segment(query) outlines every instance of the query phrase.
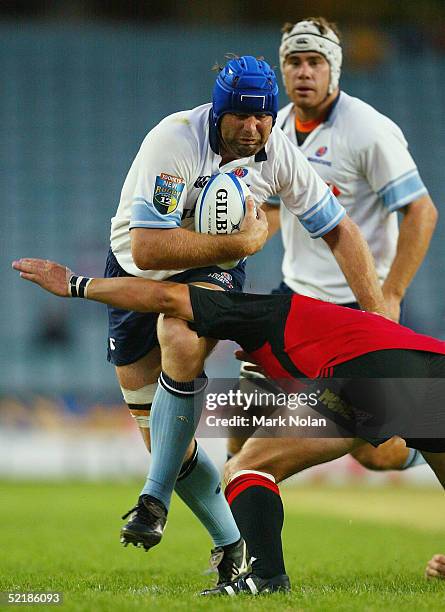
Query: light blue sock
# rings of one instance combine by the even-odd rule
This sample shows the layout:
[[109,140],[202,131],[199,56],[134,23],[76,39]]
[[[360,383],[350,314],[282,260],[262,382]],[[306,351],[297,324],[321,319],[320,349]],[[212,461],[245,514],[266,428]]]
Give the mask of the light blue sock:
[[409,448],[409,453],[405,463],[401,466],[400,470],[404,470],[420,465],[426,464],[426,461],[423,456],[421,452],[415,449]]
[[162,372],[159,379],[159,384],[153,402],[150,420],[150,429],[152,453],[152,457],[149,471],[145,485],[141,493],[150,495],[161,501],[168,511],[170,505],[171,497],[174,486],[184,460],[184,455],[194,435],[202,409],[203,392],[207,383],[207,379],[200,378],[195,381],[184,383],[178,383]]
[[207,530],[216,546],[224,546],[238,541],[241,536],[229,506],[222,492],[220,475],[215,465],[202,447],[197,445],[194,456],[181,473],[176,483],[175,491],[201,522]]

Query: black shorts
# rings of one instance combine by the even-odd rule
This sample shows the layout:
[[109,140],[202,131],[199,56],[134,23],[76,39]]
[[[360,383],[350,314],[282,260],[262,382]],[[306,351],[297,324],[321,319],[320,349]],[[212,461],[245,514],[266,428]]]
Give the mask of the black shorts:
[[392,349],[372,352],[333,367],[332,379],[321,379],[316,382],[321,392],[316,410],[332,419],[352,435],[362,438],[376,446],[397,435],[403,438],[409,447],[428,452],[445,452],[445,412],[443,399],[445,395],[445,355],[413,350]]
[[[109,324],[107,354],[107,360],[117,366],[125,365],[133,363],[145,355],[158,344],[156,329],[158,314],[154,313],[142,313],[124,310],[108,306],[108,316]],[[239,263],[237,267],[228,271],[223,270],[217,266],[193,269],[171,276],[167,280],[183,283],[205,282],[218,286],[227,291],[241,291],[245,280],[245,261]],[[108,254],[104,276],[108,278],[115,277],[132,277],[121,267],[110,249]]]

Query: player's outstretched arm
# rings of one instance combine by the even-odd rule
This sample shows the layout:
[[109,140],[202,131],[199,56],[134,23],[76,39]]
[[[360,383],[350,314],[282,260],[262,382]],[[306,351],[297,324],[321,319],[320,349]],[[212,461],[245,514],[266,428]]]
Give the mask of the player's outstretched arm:
[[58,263],[47,260],[28,258],[23,258],[12,263],[12,267],[19,272],[22,278],[33,282],[49,292],[61,297],[82,297],[123,309],[144,312],[161,312],[171,316],[187,320],[193,320],[193,314],[187,285],[163,281],[162,282],[133,277],[84,279],[81,292],[77,289],[82,285],[78,282],[79,277],[75,276],[69,268]]

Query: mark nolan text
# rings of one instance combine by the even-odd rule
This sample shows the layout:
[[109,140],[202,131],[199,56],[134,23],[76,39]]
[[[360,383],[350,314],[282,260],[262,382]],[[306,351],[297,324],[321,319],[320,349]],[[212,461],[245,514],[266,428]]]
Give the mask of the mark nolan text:
[[217,417],[216,415],[208,415],[206,418],[206,425],[210,427],[287,427],[291,426],[296,427],[326,427],[327,423],[326,419],[309,416],[302,417],[298,415],[279,416],[275,417],[258,416],[252,415],[253,417],[236,415],[228,418]]

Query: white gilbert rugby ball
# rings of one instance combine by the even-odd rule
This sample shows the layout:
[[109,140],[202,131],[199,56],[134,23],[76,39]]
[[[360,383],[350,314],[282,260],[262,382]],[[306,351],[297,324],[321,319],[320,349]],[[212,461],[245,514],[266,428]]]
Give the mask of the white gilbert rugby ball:
[[[245,182],[231,173],[223,173],[212,176],[198,198],[195,211],[195,230],[200,233],[217,234],[229,234],[239,231],[241,223],[244,218],[246,210],[246,199],[251,193]],[[238,264],[238,260],[218,264],[219,267],[226,270],[234,267]]]

